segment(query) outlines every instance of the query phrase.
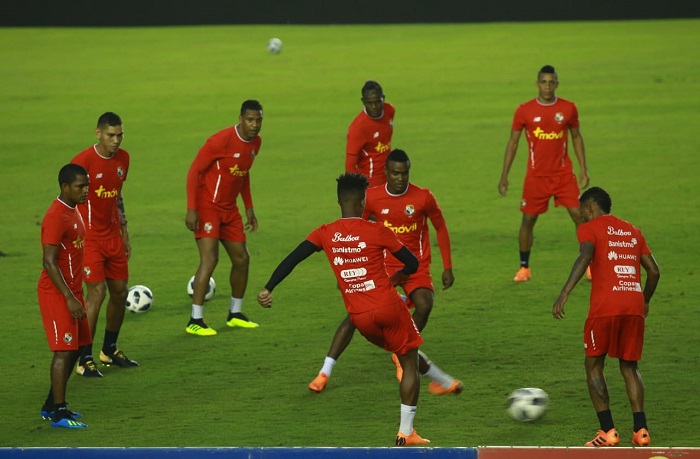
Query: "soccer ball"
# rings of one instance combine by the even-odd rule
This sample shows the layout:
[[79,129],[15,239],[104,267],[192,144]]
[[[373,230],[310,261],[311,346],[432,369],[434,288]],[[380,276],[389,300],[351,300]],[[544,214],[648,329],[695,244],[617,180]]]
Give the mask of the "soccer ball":
[[267,49],[270,54],[278,54],[281,52],[283,44],[282,41],[278,38],[271,38],[268,42]]
[[509,397],[507,410],[511,417],[517,421],[526,422],[537,420],[544,414],[548,406],[549,398],[547,393],[541,389],[537,388],[521,388],[512,392]]
[[[206,291],[204,300],[206,301],[211,299],[214,297],[216,289],[216,284],[214,278],[210,277],[208,286]],[[193,285],[195,277],[196,276],[192,276],[187,284],[187,293],[191,298],[193,295]]]
[[126,308],[133,313],[143,313],[149,311],[153,304],[153,293],[148,287],[141,285],[137,285],[130,288],[129,287],[126,304]]

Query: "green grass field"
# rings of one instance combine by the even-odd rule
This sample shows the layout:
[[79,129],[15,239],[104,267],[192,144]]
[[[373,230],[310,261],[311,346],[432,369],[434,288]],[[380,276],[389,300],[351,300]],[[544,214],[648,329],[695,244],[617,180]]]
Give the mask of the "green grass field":
[[[412,160],[412,181],[433,190],[443,209],[451,232],[456,283],[452,289],[438,292],[423,348],[442,368],[464,381],[468,389],[459,397],[433,397],[424,386],[416,422],[417,430],[437,446],[518,445],[581,446],[599,427],[585,387],[581,334],[590,289],[584,281],[572,293],[565,322],[553,321],[550,309],[578,251],[573,226],[563,209],[551,210],[539,220],[532,257],[533,281],[521,286],[510,281],[517,267],[518,207],[526,153],[523,139],[510,178],[512,191],[504,199],[496,190],[515,106],[536,95],[535,74],[544,63],[556,66],[560,80],[558,95],[578,103],[592,184],[606,188],[613,196],[613,213],[642,227],[663,273],[647,323],[647,341],[640,368],[646,384],[646,410],[655,446],[700,446],[697,383],[700,372],[700,317],[697,266],[700,218],[699,178],[700,24],[698,20],[626,22],[377,26],[283,26],[93,29],[0,29],[0,150],[2,169],[0,289],[4,294],[0,391],[5,411],[0,418],[0,446],[391,446],[398,425],[399,393],[390,356],[357,337],[340,361],[324,394],[311,394],[305,387],[319,369],[344,309],[324,256],[310,257],[275,291],[275,307],[263,311],[254,300],[278,262],[317,225],[338,218],[334,179],[343,169],[346,126],[360,110],[360,88],[366,79],[378,79],[397,110],[393,147],[406,149]],[[68,400],[90,426],[82,433],[53,429],[37,415],[48,388],[49,353],[36,304],[36,283],[41,268],[40,219],[58,192],[56,177],[59,168],[92,142],[97,116],[111,110],[123,117],[132,166],[124,192],[132,239],[131,284],[149,285],[156,297],[151,313],[127,316],[119,345],[143,366],[135,370],[105,369],[104,380],[70,379]],[[204,312],[208,323],[221,332],[214,338],[194,338],[183,333],[191,307],[184,286],[197,267],[196,245],[185,227],[185,177],[193,156],[209,135],[235,122],[241,101],[257,97],[265,106],[264,143],[252,173],[253,193],[260,229],[249,237],[251,271],[244,311],[262,327],[251,331],[226,329],[228,261],[224,255],[214,275],[220,288]],[[506,417],[505,401],[512,389],[537,386],[549,392],[552,406],[541,421],[522,425]],[[630,444],[631,414],[615,361],[607,369],[613,413],[624,444]],[[285,41],[281,55],[267,55],[265,45],[272,35]],[[95,348],[101,346],[104,326],[100,321]],[[437,249],[434,273],[442,272]]]

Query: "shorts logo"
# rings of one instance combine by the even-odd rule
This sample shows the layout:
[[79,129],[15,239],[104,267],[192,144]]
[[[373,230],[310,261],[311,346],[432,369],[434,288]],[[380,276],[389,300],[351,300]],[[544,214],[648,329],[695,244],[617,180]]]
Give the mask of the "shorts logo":
[[86,278],[89,278],[91,275],[91,268],[88,266],[84,266],[83,271]]
[[521,206],[521,208],[525,208],[527,204],[525,199],[522,199],[521,202],[520,208]]
[[72,343],[73,339],[73,337],[71,333],[65,333],[63,337],[63,341],[64,343],[69,345]]
[[415,207],[411,204],[406,205],[406,206],[404,211],[406,215],[411,216],[415,213]]
[[213,226],[211,222],[206,222],[203,227],[204,231],[208,233],[211,233]]

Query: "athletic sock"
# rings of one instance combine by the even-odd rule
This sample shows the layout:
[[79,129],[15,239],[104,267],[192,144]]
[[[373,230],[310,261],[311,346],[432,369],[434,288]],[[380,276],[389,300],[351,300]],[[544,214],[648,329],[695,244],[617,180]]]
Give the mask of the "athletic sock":
[[646,412],[642,411],[640,412],[634,412],[633,415],[633,420],[634,426],[633,431],[636,432],[641,429],[643,428],[648,429],[647,424],[645,413]]
[[192,304],[192,308],[191,317],[192,320],[202,320],[203,318],[203,306],[201,305],[196,304]]
[[104,338],[102,350],[106,355],[111,355],[117,350],[117,345],[116,345],[119,333],[119,331],[116,332],[105,329],[105,333]]
[[238,313],[240,313],[242,309],[242,303],[243,299],[241,298],[237,298],[231,297],[230,309],[229,312],[233,314]]
[[92,343],[89,344],[84,346],[84,349],[82,354],[79,359],[79,364],[83,366],[89,360],[93,360],[92,351]]
[[438,366],[431,362],[430,362],[428,370],[423,376],[428,377],[431,381],[435,381],[445,388],[449,388],[452,384],[454,382],[454,378],[448,374],[442,371]]
[[605,432],[607,432],[614,428],[614,425],[610,409],[602,411],[596,413],[598,417],[601,429]]
[[54,389],[50,388],[42,410],[46,410],[48,411],[52,410],[54,403],[53,390]]
[[336,360],[332,358],[327,356],[324,360],[324,363],[320,371],[320,373],[324,373],[326,374],[329,378],[334,367],[337,362]]
[[400,407],[400,425],[399,432],[405,435],[411,435],[413,431],[413,423],[415,416],[417,407],[401,404]]
[[530,267],[529,266],[530,250],[525,252],[521,251],[519,252],[520,256],[520,266],[526,268]]

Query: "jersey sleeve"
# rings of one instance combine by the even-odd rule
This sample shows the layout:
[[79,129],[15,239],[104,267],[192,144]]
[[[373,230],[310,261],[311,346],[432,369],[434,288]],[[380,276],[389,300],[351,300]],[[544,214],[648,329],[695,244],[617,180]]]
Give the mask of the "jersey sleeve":
[[451,243],[448,229],[442,212],[433,194],[428,190],[426,190],[426,213],[436,231],[437,240],[443,264],[443,270],[452,269],[451,248]]
[[587,242],[596,243],[596,239],[594,230],[592,225],[584,223],[577,228],[577,236],[579,243]]
[[196,208],[197,189],[199,185],[200,175],[206,171],[213,161],[214,155],[217,149],[218,141],[217,143],[212,135],[205,143],[194,158],[187,175],[186,189],[187,195],[187,209],[191,210]]
[[348,130],[346,148],[346,153],[345,170],[348,172],[355,172],[358,161],[365,142],[362,131],[357,123],[353,122],[350,126]]
[[60,219],[58,215],[50,211],[46,216],[42,224],[41,233],[41,239],[42,245],[46,244],[56,246],[60,246],[62,242],[65,229],[62,227]]
[[514,112],[513,120],[511,128],[514,131],[520,131],[524,128],[526,124],[525,113],[525,105],[521,104]]

